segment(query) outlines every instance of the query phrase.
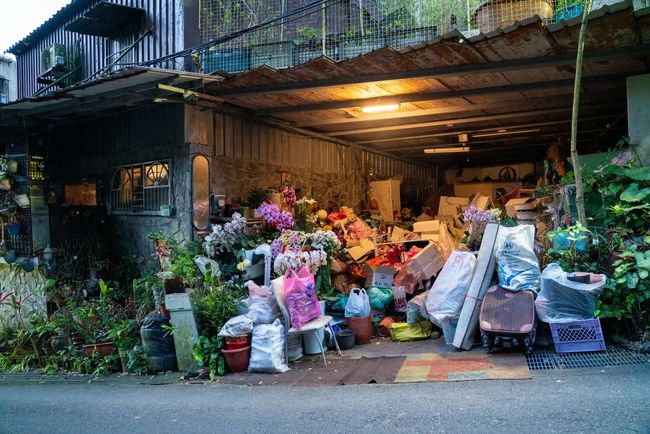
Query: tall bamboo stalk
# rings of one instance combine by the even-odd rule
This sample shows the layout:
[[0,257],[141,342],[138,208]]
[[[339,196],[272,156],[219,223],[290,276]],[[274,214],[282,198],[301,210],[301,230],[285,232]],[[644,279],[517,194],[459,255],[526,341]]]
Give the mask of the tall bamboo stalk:
[[577,149],[577,134],[579,106],[584,48],[589,14],[592,6],[592,0],[586,0],[585,2],[578,42],[574,88],[571,129],[571,155],[574,172],[576,189],[576,204],[578,215],[578,219],[583,225],[587,224],[584,204],[583,185],[582,177]]

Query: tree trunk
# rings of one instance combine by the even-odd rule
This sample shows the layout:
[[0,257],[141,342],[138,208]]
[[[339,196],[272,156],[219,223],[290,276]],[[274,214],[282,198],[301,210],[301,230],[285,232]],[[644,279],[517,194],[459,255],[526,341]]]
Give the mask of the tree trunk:
[[571,155],[574,171],[576,190],[576,204],[578,215],[578,220],[585,226],[587,225],[584,205],[583,184],[577,149],[577,133],[579,105],[584,48],[589,14],[592,6],[592,0],[585,0],[584,8],[579,36],[577,52],[572,115],[571,130]]

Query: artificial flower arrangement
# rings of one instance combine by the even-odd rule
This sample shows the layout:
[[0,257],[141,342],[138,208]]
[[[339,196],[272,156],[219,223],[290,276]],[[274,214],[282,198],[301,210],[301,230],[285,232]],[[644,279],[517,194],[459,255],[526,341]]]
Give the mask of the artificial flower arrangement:
[[261,218],[263,219],[268,230],[272,232],[281,232],[286,229],[292,229],[294,226],[294,220],[292,214],[287,211],[281,211],[277,205],[271,203],[265,202],[256,210],[257,214]]
[[465,228],[465,235],[462,241],[469,249],[476,249],[480,247],[482,236],[488,223],[498,222],[501,216],[501,210],[497,208],[490,209],[485,211],[481,210],[473,205],[471,205],[463,213],[462,218]]
[[271,250],[273,254],[274,262],[274,272],[278,275],[282,275],[290,268],[297,271],[303,266],[307,265],[313,274],[319,273],[323,267],[328,270],[328,266],[332,259],[337,255],[341,248],[341,244],[338,238],[333,232],[321,230],[311,233],[307,233],[300,231],[296,231],[286,230],[277,238],[271,243]]

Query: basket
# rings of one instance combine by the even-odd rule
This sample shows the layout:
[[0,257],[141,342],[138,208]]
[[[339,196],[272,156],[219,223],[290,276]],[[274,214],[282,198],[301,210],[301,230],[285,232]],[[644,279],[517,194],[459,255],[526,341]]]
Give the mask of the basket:
[[591,319],[587,320],[583,320],[567,323],[550,323],[555,348],[557,353],[576,352],[605,351],[606,349],[601,328],[599,319]]

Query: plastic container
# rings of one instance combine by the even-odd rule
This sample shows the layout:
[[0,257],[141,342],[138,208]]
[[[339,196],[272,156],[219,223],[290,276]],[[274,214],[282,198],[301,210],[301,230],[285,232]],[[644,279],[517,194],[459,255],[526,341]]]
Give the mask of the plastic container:
[[352,348],[355,344],[355,332],[352,330],[342,330],[336,333],[336,338],[338,343],[341,350],[348,350]]
[[[325,337],[324,328],[320,329],[321,330],[316,331],[315,335],[312,333],[306,333],[302,335],[303,349],[305,354],[309,355],[320,354],[321,350],[319,344],[319,340],[322,345],[326,345],[324,343]],[[320,301],[321,316],[325,314],[325,301]]]
[[247,370],[249,364],[251,351],[251,346],[246,346],[246,347],[230,350],[222,349],[225,360],[227,366],[230,371],[235,373],[240,372]]
[[385,338],[390,336],[390,330],[389,328],[390,324],[394,323],[396,321],[391,317],[386,317],[382,319],[377,328],[377,332],[378,336],[383,337]]
[[571,352],[580,352],[603,351],[607,349],[604,341],[599,319],[591,319],[587,320],[583,320],[567,323],[550,323],[555,350],[560,353]]
[[347,319],[348,323],[348,329],[355,331],[355,345],[361,345],[366,344],[370,342],[372,335],[372,326],[371,315],[363,317],[351,317]]
[[225,350],[232,350],[244,348],[251,345],[251,335],[232,337],[225,337]]

